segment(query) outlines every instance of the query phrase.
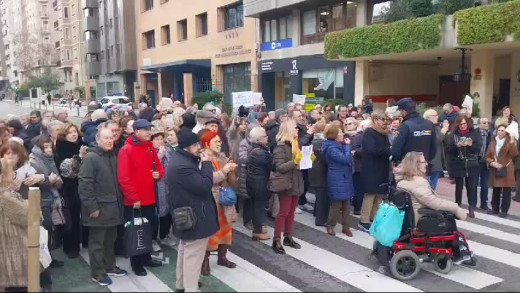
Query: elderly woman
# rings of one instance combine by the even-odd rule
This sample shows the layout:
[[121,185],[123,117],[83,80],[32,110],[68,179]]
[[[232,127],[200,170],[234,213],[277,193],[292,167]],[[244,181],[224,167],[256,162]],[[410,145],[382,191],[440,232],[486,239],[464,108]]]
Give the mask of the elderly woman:
[[506,125],[499,125],[496,131],[496,135],[491,141],[486,154],[486,161],[490,168],[490,181],[493,188],[492,202],[491,203],[492,208],[488,213],[493,214],[497,214],[501,217],[506,218],[511,202],[511,198],[512,188],[516,187],[514,161],[518,154],[518,149],[517,144],[506,131]]
[[214,167],[213,178],[213,186],[212,191],[217,205],[219,226],[220,230],[209,239],[205,256],[201,270],[202,275],[210,275],[209,256],[211,251],[218,251],[218,260],[217,264],[229,268],[235,268],[236,264],[230,261],[226,257],[228,247],[232,242],[232,224],[236,217],[236,211],[234,206],[222,206],[219,202],[220,187],[236,186],[236,179],[235,170],[237,165],[228,159],[221,152],[221,146],[222,142],[218,133],[207,131],[201,136],[201,143],[203,147],[203,152],[208,155]]
[[272,157],[269,151],[267,135],[265,129],[261,127],[254,127],[249,134],[251,145],[251,150],[249,151],[247,167],[247,177],[246,182],[247,192],[250,196],[252,204],[253,240],[267,240],[271,238],[265,235],[267,231],[263,228],[263,224],[265,217],[265,208],[269,200],[271,195],[267,188],[267,187],[272,166]]
[[314,134],[312,143],[313,147],[313,152],[315,156],[315,160],[313,162],[312,167],[309,171],[309,187],[314,193],[316,198],[314,207],[315,225],[318,226],[326,226],[330,206],[328,196],[326,171],[327,173],[327,166],[325,160],[322,155],[322,146],[325,140],[324,131],[327,124],[322,119],[314,125]]
[[423,113],[423,118],[430,121],[434,124],[435,128],[436,140],[436,148],[437,150],[435,156],[431,162],[430,179],[429,178],[431,187],[435,190],[437,186],[438,180],[442,175],[444,170],[443,161],[444,163],[444,140],[447,133],[449,129],[449,123],[447,122],[442,124],[442,127],[439,126],[439,116],[437,112],[433,109],[428,109]]
[[344,127],[344,136],[351,141],[352,154],[354,162],[353,163],[353,176],[354,192],[354,196],[352,204],[354,209],[354,215],[361,215],[361,209],[363,201],[363,186],[361,176],[361,165],[362,149],[363,131],[359,130],[358,131],[359,123],[355,118],[350,117],[345,120]]

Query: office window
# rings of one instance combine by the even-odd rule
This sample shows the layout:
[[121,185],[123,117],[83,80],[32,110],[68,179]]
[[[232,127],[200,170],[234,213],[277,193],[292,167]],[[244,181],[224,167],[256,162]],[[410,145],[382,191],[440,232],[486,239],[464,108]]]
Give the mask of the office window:
[[196,29],[197,33],[197,37],[206,36],[208,33],[208,26],[207,13],[203,13],[196,16],[196,24],[197,28]]
[[151,49],[155,48],[155,34],[154,30],[153,30],[143,33],[143,49]]
[[68,12],[68,8],[66,7],[63,8],[64,18],[66,18],[66,20],[69,16]]
[[184,20],[177,21],[177,33],[178,41],[188,40],[187,39],[187,19],[182,19]]
[[170,32],[170,25],[166,25],[161,27],[161,39],[162,45],[167,45],[171,43]]
[[284,17],[281,17],[277,19],[269,20],[262,21],[263,38],[263,42],[272,42],[272,41],[288,39],[292,38],[292,16],[288,16]]
[[316,16],[316,10],[312,9],[314,10],[308,10],[303,12],[303,35],[311,35],[316,33],[316,21],[317,23]]
[[220,9],[220,14],[219,20],[224,23],[220,25],[221,30],[227,30],[236,28],[243,27],[244,23],[243,5],[242,0],[238,2],[225,6]]
[[144,7],[143,11],[147,11],[153,9],[153,0],[143,0],[143,9]]

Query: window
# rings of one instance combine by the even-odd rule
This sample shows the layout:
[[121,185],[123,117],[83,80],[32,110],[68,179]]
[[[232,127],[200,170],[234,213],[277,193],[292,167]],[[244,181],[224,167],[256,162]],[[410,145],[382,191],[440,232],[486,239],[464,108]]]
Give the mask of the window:
[[196,23],[197,29],[196,27],[197,37],[206,36],[208,33],[208,26],[207,13],[203,13],[196,16]]
[[94,62],[98,61],[98,57],[97,54],[86,54],[87,63],[88,62]]
[[309,35],[316,34],[316,10],[308,10],[303,12],[303,20],[302,18],[303,26],[303,35]]
[[76,86],[79,86],[79,73],[76,72],[75,75],[75,80]]
[[73,26],[72,31],[72,35],[74,39],[78,36],[77,35],[76,26]]
[[321,6],[317,8],[304,11],[303,10],[301,26],[303,27],[303,33],[302,44],[306,44],[322,42],[326,33],[343,29],[355,27],[357,18],[357,1],[346,1],[333,5]]
[[68,12],[68,8],[66,7],[63,8],[64,18],[68,19],[67,18],[69,17]]
[[143,33],[143,49],[151,49],[155,48],[155,34],[154,30],[153,30]]
[[76,15],[75,10],[75,4],[72,4],[71,8],[72,12],[72,16],[75,16]]
[[144,7],[143,11],[147,11],[153,9],[153,0],[143,0],[143,9]]
[[177,33],[178,41],[182,41],[187,40],[187,19],[182,19],[184,20],[177,21]]
[[220,9],[220,15],[221,13],[220,20],[224,23],[219,26],[222,30],[227,30],[236,28],[243,27],[244,23],[243,5],[242,0],[233,4],[227,5]]
[[111,17],[109,20],[109,28],[112,29],[113,27],[113,22]]
[[69,28],[65,28],[64,38],[67,40],[70,39],[70,30]]
[[68,50],[66,52],[66,60],[71,60],[71,52],[72,51]]
[[102,26],[100,26],[100,32],[102,37],[104,33],[103,34],[104,30],[104,27]]
[[93,8],[86,8],[85,10],[84,8],[84,13],[85,17],[94,16],[95,16],[95,9]]
[[169,2],[169,0],[160,0],[160,4],[163,4]]
[[44,32],[48,32],[49,30],[49,28],[48,21],[45,21],[44,20],[42,29]]
[[74,48],[74,50],[73,55],[74,59],[78,59],[78,55],[77,48]]
[[288,39],[292,38],[292,19],[291,15],[286,17],[282,17],[277,19],[263,21],[262,25],[263,27],[263,42],[272,42],[272,41]]
[[161,27],[161,41],[162,45],[167,45],[171,43],[170,34],[170,26],[168,25],[166,25]]

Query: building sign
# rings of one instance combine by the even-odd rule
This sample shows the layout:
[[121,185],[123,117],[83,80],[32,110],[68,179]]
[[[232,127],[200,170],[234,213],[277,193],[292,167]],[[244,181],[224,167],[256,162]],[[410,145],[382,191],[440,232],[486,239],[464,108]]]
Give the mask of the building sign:
[[302,57],[280,59],[276,59],[261,61],[259,63],[260,73],[279,72],[286,72],[292,75],[298,75],[301,71],[318,69],[319,68],[334,68],[340,66],[349,66],[352,75],[353,68],[355,63],[352,61],[344,61],[346,62],[337,61],[331,62],[327,60],[321,55],[300,56]]
[[252,52],[252,49],[244,49],[243,45],[234,45],[236,46],[231,46],[223,48],[222,48],[221,52],[216,54],[214,58],[221,58],[237,56],[249,54]]
[[293,75],[298,75],[299,73],[299,71],[297,65],[297,60],[295,59],[291,61],[292,65],[292,69],[290,70],[290,74]]
[[277,41],[262,43],[261,46],[261,51],[268,51],[282,49],[287,48],[291,48],[292,46],[292,39],[284,39],[286,40],[281,40]]

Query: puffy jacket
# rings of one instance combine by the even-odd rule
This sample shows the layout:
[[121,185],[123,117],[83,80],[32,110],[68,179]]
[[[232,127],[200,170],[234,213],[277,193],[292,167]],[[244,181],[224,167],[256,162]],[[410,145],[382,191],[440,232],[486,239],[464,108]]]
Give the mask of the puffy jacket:
[[81,127],[81,131],[83,134],[83,140],[86,145],[91,146],[95,146],[96,141],[95,137],[97,133],[98,127],[99,125],[108,120],[103,118],[104,119],[99,119],[95,121],[87,121],[83,123]]
[[327,164],[327,178],[328,194],[331,201],[339,201],[350,200],[354,194],[354,190],[352,174],[352,166],[351,145],[343,145],[334,140],[327,140],[323,142],[322,149],[322,156],[324,157]]
[[292,153],[292,147],[290,142],[278,142],[278,143],[274,150],[273,155],[273,160],[274,168],[277,172],[281,173],[285,180],[292,183],[292,188],[277,195],[281,196],[300,196],[303,192],[304,188],[304,184],[303,177],[301,171],[297,167],[294,161]]
[[415,214],[415,219],[416,223],[420,219],[420,215],[418,213],[418,209],[424,207],[441,211],[447,211],[455,214],[458,218],[463,220],[466,219],[467,211],[461,208],[454,202],[437,197],[426,178],[417,176],[412,177],[409,181],[402,178],[397,178],[397,188],[406,191],[412,195],[412,201]]
[[243,138],[239,145],[238,160],[238,180],[239,178],[238,194],[243,197],[249,198],[246,185],[247,168],[249,153],[253,147],[250,142],[247,138]]
[[[123,197],[118,182],[117,158],[114,151],[105,151],[97,147],[90,149],[82,162],[78,178],[79,185],[78,189],[81,203],[82,222],[84,226],[101,227],[108,227],[123,224]],[[89,215],[98,210],[100,211],[98,218],[90,218]]]
[[267,146],[262,146],[258,144],[252,144],[251,146],[252,150],[250,152],[247,167],[247,176],[246,185],[248,193],[251,197],[259,200],[262,199],[266,200],[270,197],[270,193],[267,188],[267,184],[269,179],[270,173],[272,166],[272,157]]
[[181,149],[177,149],[172,155],[168,168],[167,184],[170,192],[170,210],[181,207],[191,207],[196,218],[195,225],[192,229],[182,231],[174,229],[175,236],[183,240],[194,240],[206,238],[215,234],[219,229],[216,203],[212,194],[213,180],[213,166],[210,161],[202,162],[199,170],[199,158]]
[[153,162],[155,157],[156,167],[161,179],[165,173],[156,151],[151,142],[143,142],[134,135],[127,139],[125,146],[119,151],[118,158],[118,180],[121,187],[124,198],[124,206],[133,206],[134,202],[141,201],[141,206],[149,206],[156,203],[155,187],[155,183],[152,176]]

